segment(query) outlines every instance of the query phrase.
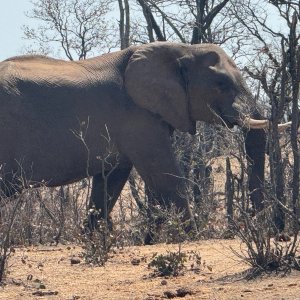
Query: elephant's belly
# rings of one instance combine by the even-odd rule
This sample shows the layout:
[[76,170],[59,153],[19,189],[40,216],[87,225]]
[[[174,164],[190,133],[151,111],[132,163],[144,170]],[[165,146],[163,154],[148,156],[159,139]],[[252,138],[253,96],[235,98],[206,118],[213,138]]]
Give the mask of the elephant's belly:
[[40,185],[57,186],[71,183],[90,176],[93,176],[102,172],[102,170],[108,170],[114,167],[118,162],[118,155],[115,147],[106,145],[101,138],[90,140],[92,139],[80,140],[78,137],[66,135],[58,139],[41,139],[43,140],[28,139],[28,143],[21,144],[17,146],[18,151],[12,152],[9,159],[2,157],[3,164],[5,168],[6,177],[10,182],[12,177],[16,178],[23,177],[22,182],[27,182],[27,185],[32,185],[36,186]]
[[0,137],[4,144],[0,148],[0,165],[5,166],[4,173],[9,182],[14,178],[22,176],[28,184],[37,185],[41,183],[51,186],[61,185],[79,180],[88,176],[99,174],[103,168],[108,169],[113,168],[117,160],[117,151],[113,141],[119,126],[115,125],[117,118],[115,114],[119,115],[117,105],[105,94],[105,101],[99,101],[98,94],[86,93],[82,91],[78,93],[67,90],[52,97],[52,94],[47,97],[40,97],[32,94],[26,101],[17,97],[10,102],[15,103],[5,111],[0,111]]

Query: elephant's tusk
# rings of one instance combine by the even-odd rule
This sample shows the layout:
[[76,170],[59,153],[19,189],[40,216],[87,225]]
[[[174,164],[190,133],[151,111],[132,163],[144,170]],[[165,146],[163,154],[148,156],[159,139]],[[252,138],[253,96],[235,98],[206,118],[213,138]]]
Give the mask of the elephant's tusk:
[[269,121],[267,120],[259,120],[253,119],[249,117],[246,117],[242,125],[243,127],[247,127],[251,129],[268,129],[269,127]]
[[278,124],[278,131],[281,132],[282,132],[286,129],[290,127],[291,127],[292,123],[291,121],[281,124]]
[[[252,129],[269,129],[270,124],[269,120],[258,120],[248,117],[244,119],[244,121],[243,126]],[[289,122],[287,122],[282,124],[278,124],[278,131],[281,132],[290,127],[292,123],[290,120]]]

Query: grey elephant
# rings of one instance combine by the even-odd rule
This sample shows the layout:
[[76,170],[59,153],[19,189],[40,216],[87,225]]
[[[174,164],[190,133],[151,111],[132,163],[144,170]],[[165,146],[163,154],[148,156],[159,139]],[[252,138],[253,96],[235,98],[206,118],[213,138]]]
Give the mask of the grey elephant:
[[134,46],[121,51],[78,62],[68,62],[40,56],[26,56],[14,57],[0,63],[0,137],[2,144],[0,148],[1,180],[2,191],[7,195],[12,195],[17,189],[44,184],[51,186],[59,186],[77,181],[88,176],[94,176],[91,199],[97,208],[104,212],[104,185],[109,195],[108,213],[111,211],[126,181],[133,166],[156,196],[158,203],[166,205],[172,203],[183,212],[186,219],[191,217],[188,201],[183,192],[185,184],[181,171],[174,157],[170,136],[174,129],[194,134],[196,120],[222,124],[231,127],[236,124],[257,129],[268,127],[268,121],[252,119],[243,112],[244,103],[253,105],[251,96],[240,73],[234,63],[219,46],[209,44],[191,45],[161,42],[138,46]]

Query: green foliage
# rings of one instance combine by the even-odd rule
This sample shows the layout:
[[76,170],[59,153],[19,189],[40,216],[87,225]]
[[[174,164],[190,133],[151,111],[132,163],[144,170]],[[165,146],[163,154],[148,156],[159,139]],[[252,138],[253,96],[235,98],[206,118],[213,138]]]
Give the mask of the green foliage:
[[187,260],[187,256],[186,254],[179,251],[177,252],[168,252],[167,254],[163,255],[164,254],[157,255],[157,253],[153,255],[152,261],[149,263],[148,267],[150,268],[154,268],[155,274],[158,276],[177,276],[183,274],[184,268],[185,268],[184,264]]

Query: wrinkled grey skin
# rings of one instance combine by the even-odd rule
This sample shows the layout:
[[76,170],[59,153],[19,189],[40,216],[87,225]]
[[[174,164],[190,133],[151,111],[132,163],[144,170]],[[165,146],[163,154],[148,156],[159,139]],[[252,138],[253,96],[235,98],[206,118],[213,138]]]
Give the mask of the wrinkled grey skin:
[[[250,198],[253,205],[254,212],[259,211],[263,209],[264,193],[264,184],[265,176],[264,178],[265,164],[266,144],[267,132],[263,129],[258,130],[257,129],[246,132],[245,139],[245,148],[248,160],[248,164],[250,167],[248,174],[249,188]],[[255,119],[263,119],[263,117],[255,110],[252,115]]]
[[[11,58],[0,64],[0,138],[2,145],[0,149],[0,162],[2,166],[2,189],[8,194],[12,193],[21,175],[24,187],[38,185],[42,182],[49,186],[59,186],[77,181],[88,176],[94,176],[92,199],[97,208],[103,209],[103,164],[106,173],[111,173],[108,178],[109,210],[111,210],[123,187],[133,165],[156,195],[159,202],[167,204],[171,201],[190,218],[190,212],[187,200],[183,193],[185,183],[171,146],[170,134],[174,128],[184,132],[195,133],[195,122],[199,120],[214,123],[221,123],[221,117],[227,125],[232,126],[238,122],[240,113],[234,105],[239,96],[245,96],[245,87],[240,73],[232,61],[220,47],[208,44],[194,46],[171,43],[154,43],[146,45],[131,47],[125,50],[78,62],[69,62],[37,56]],[[105,164],[100,163],[105,158]]]

